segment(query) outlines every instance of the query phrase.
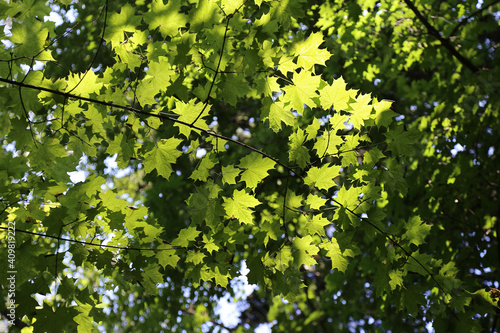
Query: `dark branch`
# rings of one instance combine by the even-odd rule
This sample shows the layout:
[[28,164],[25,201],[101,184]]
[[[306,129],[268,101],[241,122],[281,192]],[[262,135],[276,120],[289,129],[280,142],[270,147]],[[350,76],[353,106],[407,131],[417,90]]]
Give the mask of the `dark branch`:
[[208,106],[208,102],[218,74],[219,74],[219,70],[221,63],[223,55],[225,45],[227,37],[227,32],[229,29],[229,24],[231,16],[227,20],[225,29],[222,43],[220,52],[219,59],[217,66],[215,70],[214,77],[212,80],[207,96],[203,104],[204,104],[203,108],[201,111],[191,124],[195,124],[196,122],[201,116]]
[[479,14],[490,7],[500,2],[500,0],[495,0],[490,3],[486,5],[472,13],[468,16],[461,20],[455,27],[452,31],[449,36],[454,36],[455,34],[458,30],[461,27],[465,24],[468,23],[471,18]]
[[[222,60],[224,49],[227,39],[227,33],[229,29],[229,24],[231,19],[243,6],[248,0],[245,0],[235,11],[235,12],[227,16],[222,8],[219,9],[223,12],[227,19],[222,43],[220,52],[219,59],[216,69],[214,71],[212,68],[206,67],[215,72],[214,77],[212,81],[206,98],[204,102],[204,106],[199,114],[191,124],[194,125],[201,116],[208,106],[208,102],[210,98],[211,92],[215,84],[216,78],[219,73],[224,73],[220,69],[220,67]],[[202,56],[202,62],[203,60],[203,54]]]
[[23,87],[48,92],[68,98],[74,98],[74,99],[102,105],[109,107],[128,111],[137,114],[145,115],[150,117],[154,117],[159,119],[169,121],[180,124],[204,133],[208,135],[234,143],[259,154],[273,161],[283,167],[293,172],[293,169],[279,161],[279,160],[258,149],[231,138],[219,134],[211,130],[207,130],[186,122],[177,119],[166,115],[162,111],[158,114],[154,114],[137,108],[115,104],[90,98],[80,96],[43,87],[22,83],[12,80],[0,78],[0,82],[4,82],[10,84]]
[[410,0],[404,0],[404,1],[426,28],[430,34],[436,37],[440,42],[457,60],[474,73],[478,73],[480,69],[476,66],[469,60],[460,54],[449,41],[449,40],[442,37],[439,31],[435,29],[423,15],[415,6]]
[[[153,114],[143,110],[135,108],[97,100],[85,97],[78,96],[71,94],[47,88],[35,86],[11,80],[0,78],[0,82],[4,82],[22,87],[29,88],[52,93],[66,97],[107,106],[124,110],[131,112],[161,119],[184,125],[190,128],[195,129],[208,135],[234,143],[259,154],[273,161],[290,172],[294,172],[302,181],[305,177],[296,173],[293,168],[286,165],[277,159],[258,149],[231,138],[215,133],[214,131],[203,129],[192,124],[165,115],[161,112],[158,114]],[[409,258],[411,258],[429,274],[431,278],[436,284],[440,290],[444,292],[444,290],[431,272],[423,264],[404,248],[393,238],[383,230],[377,226],[367,218],[362,217],[351,209],[343,205],[332,197],[332,201],[341,207],[345,208],[350,213],[377,230],[377,231],[403,251]],[[171,249],[149,249],[127,248],[112,246],[107,246],[69,239],[60,238],[61,240],[70,241],[93,246],[99,246],[115,248],[127,250],[139,250],[137,251],[147,250],[158,251]],[[39,234],[18,230],[19,231],[52,238],[59,239],[58,237],[47,235]],[[315,187],[314,189],[328,197],[327,193]],[[6,228],[0,227],[5,230]]]
[[[28,234],[55,239],[59,241],[67,241],[80,244],[98,247],[111,248],[122,250],[141,251],[151,251],[158,252],[162,251],[179,250],[185,250],[191,248],[183,247],[174,247],[162,249],[154,248],[144,248],[124,247],[109,245],[105,245],[86,242],[73,239],[44,234],[40,233],[36,233],[28,231],[22,230],[16,228],[15,231],[18,232]],[[9,230],[9,228],[5,227],[0,227],[0,229]]]
[[107,22],[108,8],[108,0],[106,0],[106,2],[103,9],[100,14],[99,17],[103,14],[102,13],[104,10],[104,25],[101,33],[100,42],[95,53],[93,58],[84,74],[82,76],[80,80],[69,92],[71,92],[77,88],[83,81],[88,73],[91,69],[95,61],[104,42],[104,38],[106,29]]

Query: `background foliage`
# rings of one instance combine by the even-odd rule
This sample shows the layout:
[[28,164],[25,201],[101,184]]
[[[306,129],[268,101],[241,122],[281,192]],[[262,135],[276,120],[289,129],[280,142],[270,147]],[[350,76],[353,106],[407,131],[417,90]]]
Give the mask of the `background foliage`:
[[[500,251],[498,244],[498,137],[500,101],[498,95],[499,2],[451,1],[167,1],[48,1],[1,1],[0,19],[4,27],[0,55],[0,128],[2,139],[0,179],[1,263],[16,265],[16,317],[12,331],[218,331],[251,331],[265,322],[276,332],[384,331],[493,332],[498,326],[498,282]],[[246,265],[248,282],[259,286],[248,298],[241,298],[242,311],[238,325],[224,325],[215,311],[216,300],[226,293],[239,300],[238,275]],[[16,261],[8,263],[8,228],[15,224]],[[84,182],[72,182],[68,173],[79,169],[87,173]],[[122,174],[111,173],[104,162],[113,156]],[[7,284],[8,271],[1,271],[2,287]],[[8,303],[7,288],[2,288],[3,305]],[[45,17],[60,14],[57,24]]]

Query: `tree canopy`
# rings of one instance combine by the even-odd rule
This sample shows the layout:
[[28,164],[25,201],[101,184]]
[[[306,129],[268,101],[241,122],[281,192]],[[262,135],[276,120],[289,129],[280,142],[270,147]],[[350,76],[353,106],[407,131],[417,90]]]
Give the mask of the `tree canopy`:
[[[0,215],[2,324],[13,332],[224,332],[251,332],[264,323],[274,332],[495,332],[500,326],[500,266],[498,185],[500,181],[499,152],[500,73],[498,48],[500,44],[500,1],[374,1],[256,0],[0,1],[1,46],[0,53]],[[218,317],[217,300],[228,294],[242,306],[238,324],[228,326]],[[258,287],[250,296],[242,296],[237,286],[245,269],[248,282]],[[85,174],[84,181],[71,178],[76,169]]]

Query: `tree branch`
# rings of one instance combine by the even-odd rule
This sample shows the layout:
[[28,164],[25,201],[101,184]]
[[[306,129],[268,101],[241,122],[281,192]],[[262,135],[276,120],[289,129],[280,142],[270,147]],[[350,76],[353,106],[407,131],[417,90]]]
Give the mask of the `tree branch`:
[[490,3],[477,10],[465,18],[460,21],[455,27],[449,35],[450,37],[454,35],[458,30],[461,27],[466,23],[473,17],[479,14],[483,11],[496,4],[500,2],[500,0],[495,0]]
[[[109,245],[105,245],[86,242],[73,239],[44,234],[38,233],[22,230],[16,228],[15,231],[18,232],[28,234],[55,239],[59,241],[67,241],[75,243],[79,243],[85,245],[93,246],[98,247],[111,248],[123,250],[142,251],[153,251],[157,252],[164,251],[176,250],[180,249],[182,250],[191,249],[186,247],[174,247],[162,249],[154,248],[144,248],[124,247]],[[0,229],[9,230],[9,228],[5,227],[0,227]]]
[[103,28],[101,33],[100,42],[97,48],[96,52],[87,69],[79,81],[69,92],[71,92],[77,88],[83,81],[88,73],[91,69],[95,61],[104,42],[104,38],[106,29],[108,12],[108,1],[110,0],[106,0],[103,9],[99,15],[100,16],[96,19],[98,20],[104,11],[104,23]]
[[229,25],[231,17],[230,16],[227,20],[220,52],[219,60],[216,68],[214,72],[214,77],[212,81],[206,98],[204,102],[203,103],[204,105],[202,110],[201,111],[191,124],[194,125],[196,122],[201,116],[208,106],[208,102],[218,74],[220,73],[219,70],[221,63],[225,45],[227,37],[227,33],[229,29]]
[[[120,109],[135,113],[170,121],[176,123],[181,124],[190,128],[195,129],[208,135],[234,143],[259,154],[273,161],[290,172],[292,172],[302,180],[305,178],[302,175],[295,173],[294,168],[286,165],[277,159],[258,149],[231,138],[219,134],[211,130],[207,130],[186,122],[165,115],[161,112],[158,114],[153,114],[143,110],[135,108],[97,100],[51,89],[18,82],[16,81],[0,78],[0,82],[4,82],[18,86],[48,92],[66,97]],[[428,273],[431,278],[443,293],[444,290],[429,269],[424,266],[421,262],[405,249],[393,238],[388,234],[377,226],[367,218],[362,217],[351,209],[343,205],[332,197],[333,202],[341,207],[345,208],[350,213],[377,230],[377,231],[403,251],[409,258],[411,258]],[[158,251],[171,249],[150,249],[128,248],[95,244],[69,239],[61,238],[54,236],[39,234],[18,230],[18,231],[42,236],[94,246],[98,246],[114,248],[126,250],[139,250],[137,251],[147,250]],[[325,192],[315,187],[315,189],[327,197],[329,197]],[[5,229],[4,226],[0,228]]]
[[227,15],[222,8],[220,8],[223,13],[226,17],[227,20],[222,43],[218,63],[215,70],[209,68],[214,71],[214,77],[212,81],[206,98],[203,103],[204,105],[202,110],[191,124],[193,126],[201,116],[208,106],[208,102],[210,98],[211,92],[215,84],[216,79],[218,74],[223,73],[219,70],[221,64],[225,46],[227,39],[227,33],[229,30],[229,24],[231,19],[242,7],[248,0],[245,0],[231,15]]
[[441,45],[445,47],[457,60],[474,73],[478,73],[480,69],[476,66],[469,60],[460,54],[449,41],[449,40],[442,37],[439,31],[435,29],[423,15],[410,0],[403,0],[407,5],[414,13],[417,17],[427,29],[430,34],[434,36],[440,41]]
[[0,82],[4,82],[10,84],[23,87],[48,92],[68,98],[73,98],[79,100],[128,111],[134,113],[169,121],[180,124],[204,133],[208,135],[234,143],[259,154],[273,161],[284,168],[293,172],[292,168],[279,161],[279,160],[260,150],[237,140],[221,135],[211,130],[207,130],[194,125],[169,116],[162,112],[155,114],[133,107],[120,105],[112,103],[75,95],[69,93],[38,86],[22,83],[12,80],[0,78]]

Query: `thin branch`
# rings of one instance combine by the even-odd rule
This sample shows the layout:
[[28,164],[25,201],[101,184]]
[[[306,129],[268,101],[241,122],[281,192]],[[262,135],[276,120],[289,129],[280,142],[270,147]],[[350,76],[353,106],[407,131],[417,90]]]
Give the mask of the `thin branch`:
[[[0,211],[0,216],[3,215],[4,212],[10,207],[10,203],[2,203],[6,206],[1,210],[3,211]],[[1,200],[0,201],[4,201],[3,199]]]
[[461,20],[455,27],[451,32],[449,35],[449,37],[454,36],[458,29],[468,22],[470,19],[479,14],[483,11],[494,5],[498,3],[500,3],[500,0],[495,0],[490,3],[475,11],[468,16]]
[[258,149],[232,138],[221,135],[211,130],[204,129],[194,125],[166,115],[162,112],[155,114],[136,108],[116,104],[85,97],[79,96],[65,92],[38,86],[17,82],[17,81],[0,78],[0,82],[4,82],[18,86],[47,92],[66,97],[97,104],[128,111],[134,113],[169,121],[180,124],[204,133],[208,135],[234,143],[259,154],[273,161],[286,169],[293,171],[290,167],[281,162],[277,159]]
[[26,120],[27,120],[29,127],[31,135],[35,148],[38,148],[38,146],[35,138],[34,131],[32,126],[32,122],[30,118],[24,103],[22,93],[22,86],[19,86],[18,93],[19,91],[19,96],[22,108],[24,112]]
[[431,273],[429,269],[416,258],[407,250],[400,245],[397,241],[386,232],[381,229],[367,218],[364,218],[360,215],[354,212],[354,211],[338,202],[336,199],[332,198],[332,201],[345,209],[350,213],[371,226],[386,237],[390,241],[395,245],[402,250],[407,257],[412,259],[421,267],[425,270],[443,293],[446,293],[439,282],[435,278],[434,274]]
[[290,173],[287,174],[287,175],[285,187],[285,191],[283,201],[283,213],[282,211],[283,219],[283,226],[286,238],[286,241],[283,244],[283,246],[286,242],[287,241],[290,241],[290,237],[288,233],[288,229],[286,221],[286,207],[287,209],[286,202],[288,190],[288,186],[290,175]]
[[[219,134],[211,130],[207,130],[186,122],[165,115],[161,112],[157,114],[153,114],[143,110],[135,108],[97,100],[85,97],[78,96],[68,93],[42,87],[35,86],[11,80],[0,78],[0,82],[3,82],[23,87],[40,90],[75,99],[107,106],[124,110],[131,112],[161,119],[184,125],[190,128],[195,129],[208,135],[234,143],[259,154],[273,161],[290,172],[292,172],[302,180],[305,178],[302,175],[295,173],[294,168],[288,166],[277,159],[258,149],[231,138]],[[417,259],[413,256],[388,234],[377,226],[367,218],[362,217],[351,209],[343,205],[332,197],[332,201],[341,207],[345,208],[350,213],[374,228],[390,241],[398,247],[410,258],[416,261],[418,265],[422,267],[429,275],[436,284],[440,290],[444,292],[444,290],[431,272]],[[115,248],[129,250],[151,250],[155,251],[155,249],[124,248],[111,246],[104,246]],[[93,246],[101,246],[99,245],[68,239],[63,239]],[[326,196],[329,197],[325,192],[315,187],[312,188]],[[41,236],[51,237],[57,239],[55,236],[43,235]],[[166,249],[157,249],[161,251]]]
[[461,55],[454,47],[449,40],[442,37],[439,31],[435,29],[423,15],[410,0],[403,0],[407,5],[414,13],[417,17],[427,29],[430,34],[434,36],[440,41],[441,45],[445,47],[457,60],[474,73],[478,73],[480,69],[476,66],[468,59]]
[[101,35],[99,44],[93,58],[84,74],[82,76],[80,80],[73,88],[68,91],[71,92],[77,88],[83,81],[85,78],[87,74],[91,69],[98,55],[104,41],[104,37],[107,23],[108,7],[108,0],[106,0],[106,2],[104,5],[104,7],[96,21],[97,21],[102,14],[103,10],[104,12],[104,24]]
[[[229,24],[231,19],[245,4],[249,0],[245,0],[231,15],[227,15],[222,8],[220,8],[223,13],[227,18],[226,25],[222,42],[218,63],[215,72],[212,68],[206,67],[214,71],[214,76],[211,83],[207,96],[204,102],[203,101],[204,106],[202,110],[191,124],[193,126],[201,116],[208,106],[208,102],[210,98],[211,92],[215,84],[216,79],[218,74],[223,72],[219,71],[223,56],[224,48],[226,43],[227,37],[227,33],[229,30]],[[201,59],[204,65],[203,58],[203,54]]]
[[227,32],[229,29],[229,24],[231,17],[228,17],[227,20],[225,29],[222,43],[220,52],[219,59],[210,87],[205,100],[203,103],[204,104],[203,108],[198,115],[191,124],[194,125],[204,112],[208,106],[208,102],[218,74],[219,74],[219,70],[221,63],[224,49],[227,37]]
[[[107,248],[111,248],[128,251],[151,251],[158,252],[162,251],[179,250],[188,250],[192,248],[186,247],[174,247],[162,249],[156,248],[144,248],[124,247],[109,245],[105,245],[86,242],[73,239],[56,236],[33,232],[22,230],[16,228],[15,231],[17,232],[34,235],[42,237],[50,238],[55,239],[59,241],[67,241],[91,246]],[[0,227],[0,229],[9,230],[9,228],[5,227]]]
[[[139,71],[141,70],[144,60],[145,59],[141,57],[141,62],[139,66],[137,68],[136,73],[135,71],[136,78],[134,82],[135,84],[133,88],[132,87],[133,93],[133,95],[132,106],[136,107],[135,106],[136,102],[138,102],[137,95],[136,91],[139,84],[139,79],[140,75]],[[130,83],[130,87],[132,84],[133,83]],[[131,73],[130,75],[129,73],[129,79],[130,77]]]

